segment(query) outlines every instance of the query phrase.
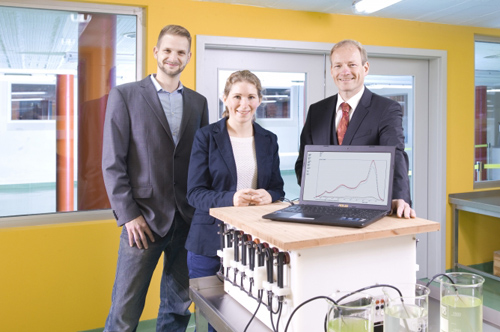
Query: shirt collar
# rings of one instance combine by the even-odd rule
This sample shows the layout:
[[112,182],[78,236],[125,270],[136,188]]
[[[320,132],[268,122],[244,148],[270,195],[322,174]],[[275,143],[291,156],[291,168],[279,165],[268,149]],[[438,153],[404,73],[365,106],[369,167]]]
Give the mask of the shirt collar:
[[[151,74],[150,76],[154,86],[157,92],[163,91],[168,92],[164,90],[163,89],[156,79],[155,76],[156,76],[155,74]],[[179,84],[178,88],[173,92],[176,92],[183,93],[183,89],[184,87],[180,81],[179,80]]]
[[[365,88],[364,84],[362,88],[357,94],[356,94],[347,101],[347,102],[353,111],[354,111],[359,103],[362,96],[364,92]],[[339,93],[338,95],[336,108],[337,112],[340,108],[340,105],[344,102],[345,102]]]

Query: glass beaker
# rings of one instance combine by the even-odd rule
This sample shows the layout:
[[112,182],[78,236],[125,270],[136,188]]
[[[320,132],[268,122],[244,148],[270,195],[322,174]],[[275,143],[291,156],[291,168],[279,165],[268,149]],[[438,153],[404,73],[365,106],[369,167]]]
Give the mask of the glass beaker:
[[417,284],[400,284],[394,286],[399,292],[391,288],[383,288],[384,292],[387,297],[384,310],[384,332],[428,332],[428,296],[430,292],[429,288],[425,286]]
[[453,272],[440,277],[440,332],[467,332],[471,331],[478,332],[482,332],[483,318],[483,288],[484,278],[476,274],[460,272]]
[[374,328],[373,316],[374,314],[374,303],[371,295],[359,292],[352,294],[348,292],[337,292],[331,296],[333,300],[337,301],[337,305],[330,302],[328,314],[327,327],[327,332],[373,332]]

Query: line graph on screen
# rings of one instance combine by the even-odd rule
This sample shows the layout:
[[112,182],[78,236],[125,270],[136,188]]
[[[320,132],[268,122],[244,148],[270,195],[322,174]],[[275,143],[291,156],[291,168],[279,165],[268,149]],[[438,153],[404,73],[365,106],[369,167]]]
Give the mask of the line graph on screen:
[[388,161],[384,159],[337,159],[319,158],[318,162],[313,166],[318,168],[313,171],[319,175],[314,183],[315,188],[309,188],[308,192],[312,195],[313,200],[318,201],[359,203],[368,204],[385,204],[387,201],[387,197],[389,169]]

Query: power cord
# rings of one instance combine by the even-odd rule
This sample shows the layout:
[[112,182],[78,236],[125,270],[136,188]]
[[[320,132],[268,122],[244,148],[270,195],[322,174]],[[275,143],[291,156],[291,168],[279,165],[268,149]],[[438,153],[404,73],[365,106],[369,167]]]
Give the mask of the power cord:
[[[279,326],[279,318],[281,315],[282,310],[283,306],[282,302],[280,301],[278,305],[278,309],[277,309],[276,313],[273,312],[272,309],[272,304],[271,302],[270,312],[270,319],[273,332],[278,332]],[[278,314],[278,318],[276,326],[274,324],[273,318],[273,314]]]
[[[376,284],[378,285],[373,285],[358,289],[339,298],[337,301],[339,303],[343,300],[350,296],[363,291],[370,289],[381,287],[392,288],[396,290],[400,296],[402,298],[402,294],[400,290],[396,287],[391,285],[385,284]],[[328,312],[325,317],[325,323],[324,328],[325,332],[327,331],[327,325],[328,317],[332,310],[331,306]],[[334,302],[336,306],[338,304]]]
[[283,310],[283,306],[281,301],[280,304],[280,308],[279,312],[276,327],[277,325],[277,332],[278,332],[279,326],[279,324],[281,316]]
[[326,299],[337,305],[337,302],[329,297],[327,296],[318,296],[311,298],[303,302],[293,310],[286,324],[284,332],[286,332],[287,331],[292,318],[299,308],[300,308],[306,304],[319,299]]
[[456,284],[455,283],[446,273],[440,273],[435,275],[434,275],[426,285],[426,287],[430,287],[429,286],[436,278],[441,276],[446,277],[452,284]]
[[263,292],[264,294],[263,290],[259,290],[258,293],[259,293],[258,297],[259,295],[258,301],[258,305],[254,313],[246,326],[244,330],[244,332],[246,332],[251,323],[255,317],[259,309],[261,304],[262,304]]
[[295,205],[296,204],[292,202],[299,199],[297,198],[295,198],[291,200],[284,197],[282,197],[278,200],[280,201],[288,203],[291,205]]

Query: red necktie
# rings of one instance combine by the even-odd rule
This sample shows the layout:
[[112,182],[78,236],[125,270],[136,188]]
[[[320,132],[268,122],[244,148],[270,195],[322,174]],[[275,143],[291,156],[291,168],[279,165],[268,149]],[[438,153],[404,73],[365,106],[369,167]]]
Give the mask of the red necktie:
[[342,112],[342,117],[338,125],[337,130],[337,134],[339,145],[342,145],[343,139],[349,123],[349,115],[350,107],[348,103],[343,102],[340,106],[341,106]]

